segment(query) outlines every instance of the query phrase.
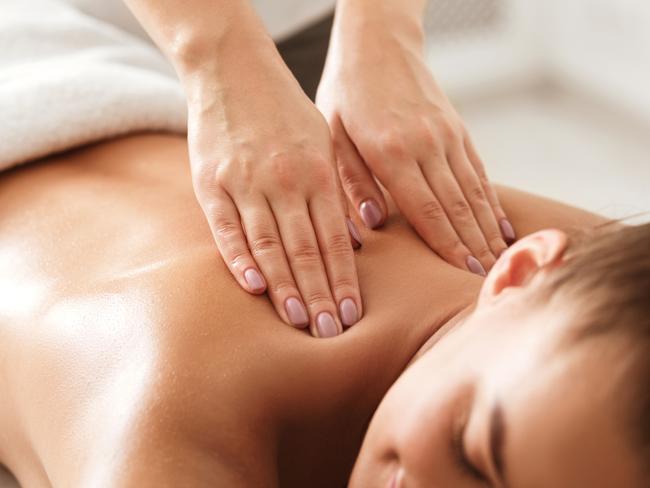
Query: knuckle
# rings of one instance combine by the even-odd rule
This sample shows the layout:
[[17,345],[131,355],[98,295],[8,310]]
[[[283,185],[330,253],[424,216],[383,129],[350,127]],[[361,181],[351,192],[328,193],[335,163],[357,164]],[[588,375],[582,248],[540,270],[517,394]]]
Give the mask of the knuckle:
[[482,187],[480,186],[473,186],[469,191],[469,197],[473,200],[479,203],[485,203],[486,201],[486,195]]
[[384,132],[379,139],[379,146],[382,152],[389,157],[398,158],[404,157],[407,153],[407,146],[403,137],[399,131],[392,129]]
[[215,162],[198,162],[192,161],[191,168],[191,173],[193,181],[198,187],[205,183],[213,179],[214,179],[215,171],[218,166]]
[[249,256],[247,251],[243,249],[236,249],[232,251],[229,257],[229,262],[232,268],[237,268],[244,264],[248,261],[248,256]]
[[507,245],[501,236],[495,236],[488,237],[488,243],[490,248],[494,250],[497,256],[502,252],[507,249]]
[[455,258],[459,259],[467,252],[465,247],[459,239],[453,239],[440,246],[439,253],[443,256],[447,258]]
[[331,158],[317,151],[316,153],[309,155],[308,158],[312,163],[318,175],[323,176],[331,176],[332,160]]
[[319,164],[315,166],[314,172],[312,175],[312,182],[316,190],[320,192],[327,193],[334,192],[337,188],[336,181],[336,177],[332,167]]
[[278,152],[269,156],[267,162],[268,168],[273,175],[279,190],[285,192],[291,192],[296,190],[300,185],[300,181],[296,160],[293,156],[283,152]]
[[323,289],[323,290],[317,289],[319,290],[312,290],[308,292],[304,295],[306,302],[312,306],[318,304],[325,303],[329,304],[333,301],[331,297],[327,290]]
[[427,120],[423,120],[416,124],[416,127],[413,132],[418,142],[428,147],[436,147],[438,144],[438,139],[434,131],[431,126]]
[[426,220],[437,222],[442,221],[446,219],[446,212],[438,202],[434,200],[430,200],[421,205],[420,211],[420,215]]
[[222,188],[230,190],[234,188],[240,189],[244,188],[248,188],[253,185],[256,173],[256,161],[247,157],[227,157],[214,162],[198,165],[192,168],[192,181],[195,192],[200,199],[208,199],[217,189]]
[[348,295],[351,293],[341,293],[347,291],[351,292],[352,290],[356,289],[356,282],[352,276],[348,275],[343,275],[335,277],[332,281],[332,287],[340,293],[343,294]]
[[457,124],[450,120],[445,118],[439,121],[438,126],[439,133],[443,137],[445,141],[454,141],[460,138],[462,133]]
[[215,224],[219,221],[222,221],[226,219],[226,217],[223,212],[222,207],[218,201],[213,198],[208,198],[210,199],[205,199],[201,202],[201,206],[206,216],[212,220]]
[[458,199],[453,202],[450,209],[451,213],[454,218],[464,220],[470,217],[471,210],[466,200],[462,199]]
[[480,184],[481,184],[483,188],[488,188],[491,184],[488,177],[482,164],[479,164],[476,169],[479,178]]
[[346,188],[353,194],[359,194],[363,190],[366,185],[367,180],[365,174],[359,171],[356,171],[340,161],[338,164],[338,170],[341,183]]
[[230,219],[223,217],[217,216],[214,220],[214,226],[215,234],[220,238],[225,240],[229,240],[238,236],[241,230],[240,224],[235,222]]
[[480,260],[484,260],[488,261],[493,259],[493,255],[491,250],[487,247],[486,246],[482,246],[475,252],[475,256]]
[[497,220],[501,219],[506,217],[506,216],[505,212],[501,206],[498,202],[497,202],[492,205],[492,206],[494,214],[497,218]]
[[490,255],[489,257],[479,260],[482,264],[484,267],[485,271],[490,271],[496,262],[496,258],[494,256]]
[[291,256],[295,262],[302,264],[307,264],[312,265],[319,262],[321,257],[319,250],[309,241],[297,241],[291,250]]
[[250,165],[250,161],[243,161],[239,158],[230,157],[222,159],[216,164],[213,167],[209,174],[211,178],[217,181],[226,181],[234,168],[241,168]]
[[294,283],[291,279],[287,278],[270,278],[268,288],[271,293],[277,295],[288,294],[292,293],[296,294],[296,288]]
[[249,184],[253,179],[255,164],[253,159],[246,157],[230,157],[220,160],[219,162],[214,168],[210,176],[215,183],[226,185],[230,181],[235,180],[243,182],[245,184]]
[[328,238],[327,243],[325,247],[325,252],[328,257],[336,258],[341,257],[346,257],[351,255],[352,249],[350,239],[348,235],[338,233],[333,235]]
[[262,233],[257,235],[252,239],[250,244],[251,250],[254,256],[261,256],[279,251],[281,247],[281,242],[279,236],[273,233]]

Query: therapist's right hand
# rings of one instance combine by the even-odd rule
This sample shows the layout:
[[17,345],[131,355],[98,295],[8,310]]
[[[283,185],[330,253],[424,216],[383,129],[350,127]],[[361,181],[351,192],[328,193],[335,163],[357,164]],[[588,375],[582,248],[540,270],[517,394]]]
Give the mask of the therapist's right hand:
[[307,97],[275,52],[255,59],[221,59],[219,69],[200,69],[184,82],[188,98],[189,118],[188,137],[194,189],[220,252],[230,271],[242,288],[255,295],[267,292],[277,312],[285,322],[299,328],[310,327],[311,333],[318,337],[330,337],[340,334],[345,326],[351,326],[361,318],[362,306],[352,247],[360,246],[360,236],[349,217],[336,172],[328,123]]

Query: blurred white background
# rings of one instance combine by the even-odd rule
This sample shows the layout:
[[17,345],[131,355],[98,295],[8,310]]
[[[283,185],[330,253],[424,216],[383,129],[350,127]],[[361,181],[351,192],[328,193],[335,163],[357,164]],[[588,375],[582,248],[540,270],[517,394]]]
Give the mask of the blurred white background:
[[[556,198],[616,218],[650,210],[650,2],[642,0],[430,0],[427,18],[429,60],[435,75],[455,103],[468,126],[483,157],[493,180]],[[650,214],[634,221],[650,221]]]

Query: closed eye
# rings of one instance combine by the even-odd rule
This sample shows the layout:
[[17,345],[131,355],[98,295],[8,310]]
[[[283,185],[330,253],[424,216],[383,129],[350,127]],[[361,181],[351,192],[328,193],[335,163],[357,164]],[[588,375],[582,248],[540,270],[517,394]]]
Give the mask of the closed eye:
[[477,481],[487,484],[488,483],[488,479],[471,461],[467,455],[464,439],[467,422],[463,422],[454,429],[452,442],[454,457],[459,467],[463,472],[466,475]]

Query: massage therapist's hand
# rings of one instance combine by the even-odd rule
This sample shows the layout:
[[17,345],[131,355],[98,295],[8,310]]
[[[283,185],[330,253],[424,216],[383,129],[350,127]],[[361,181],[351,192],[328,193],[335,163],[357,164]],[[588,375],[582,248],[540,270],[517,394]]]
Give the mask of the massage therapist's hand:
[[331,128],[339,173],[345,191],[369,229],[380,227],[387,214],[385,202],[374,176],[385,186],[406,218],[431,248],[452,265],[481,274],[490,269],[499,255],[506,249],[506,241],[514,240],[514,233],[486,176],[483,165],[460,118],[432,77],[423,58],[423,32],[417,12],[408,9],[410,0],[403,2],[355,0],[340,1],[324,76],[317,95],[317,104],[328,120]]
[[297,327],[311,326],[311,333],[322,338],[336,335],[359,319],[362,309],[350,234],[361,240],[347,216],[344,196],[339,186],[328,125],[322,115],[306,96],[284,63],[249,2],[222,0],[128,0],[129,5],[173,64],[183,85],[188,101],[188,139],[194,188],[221,255],[240,286],[250,293],[259,294],[267,292],[277,312],[284,321]]
[[[339,189],[327,122],[303,92],[287,68],[282,65],[273,48],[256,59],[230,60],[231,66],[222,73],[200,72],[197,86],[189,84],[189,143],[195,191],[218,247],[232,274],[245,290],[257,294],[267,291],[277,311],[284,320],[297,327],[312,325],[313,334],[323,337],[335,335],[358,320],[361,303],[354,261],[350,226],[355,225],[347,218],[343,192]],[[218,58],[224,63],[228,54],[223,52]]]

